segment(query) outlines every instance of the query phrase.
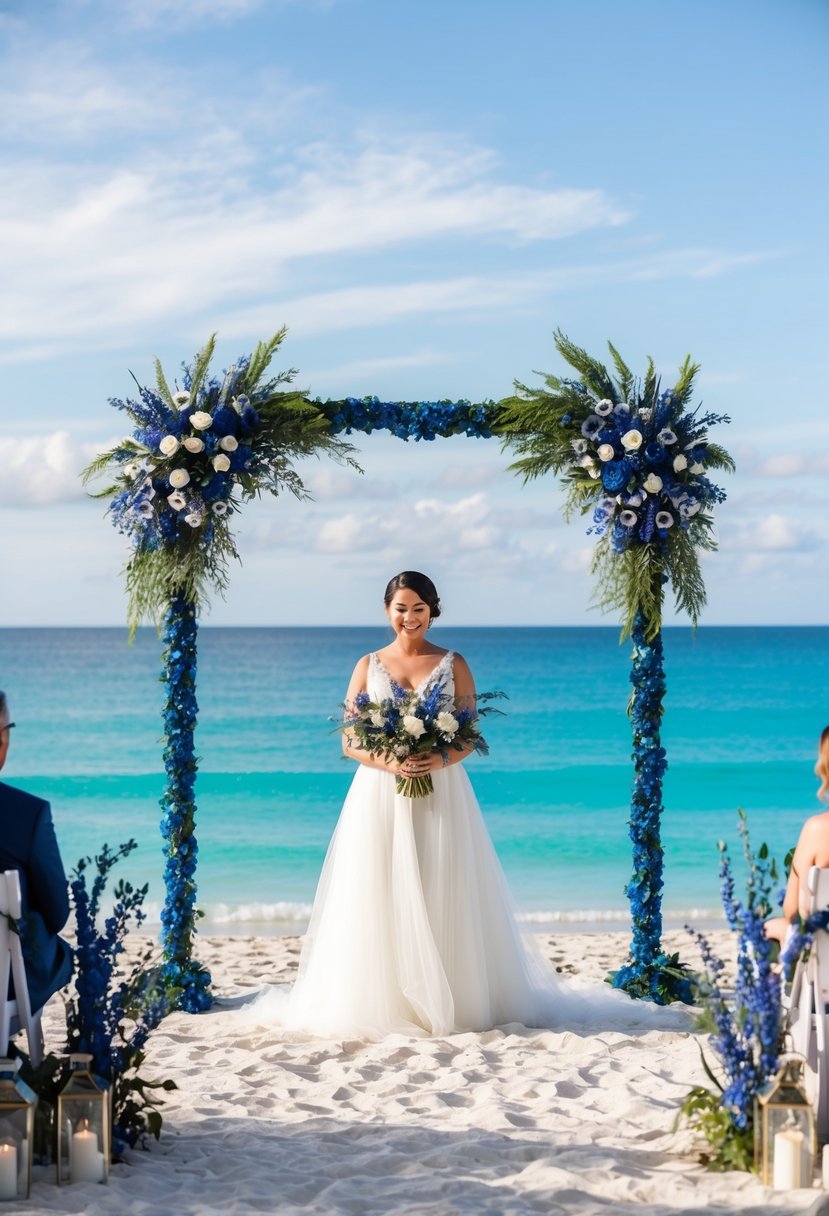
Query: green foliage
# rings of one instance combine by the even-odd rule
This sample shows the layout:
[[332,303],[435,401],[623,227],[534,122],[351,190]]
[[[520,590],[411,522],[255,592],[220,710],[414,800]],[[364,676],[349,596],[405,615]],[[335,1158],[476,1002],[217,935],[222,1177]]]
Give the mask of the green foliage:
[[686,1097],[678,1114],[674,1130],[683,1120],[706,1141],[706,1147],[700,1152],[700,1160],[705,1166],[713,1171],[739,1170],[750,1171],[754,1169],[754,1140],[752,1128],[741,1129],[736,1126],[721,1101],[720,1094],[700,1086],[693,1088]]

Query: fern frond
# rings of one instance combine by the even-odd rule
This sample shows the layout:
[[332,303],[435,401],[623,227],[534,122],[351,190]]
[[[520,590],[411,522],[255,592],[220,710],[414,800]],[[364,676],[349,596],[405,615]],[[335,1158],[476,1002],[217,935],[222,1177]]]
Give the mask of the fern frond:
[[[245,382],[248,392],[253,391],[257,388],[275,353],[287,334],[287,328],[284,324],[267,342],[258,342],[251,357],[246,374]],[[290,373],[282,373],[286,375]]]
[[175,409],[172,394],[167,381],[159,358],[155,357],[154,363],[156,378],[156,385],[158,394],[167,405]]
[[692,361],[690,354],[687,354],[679,369],[679,376],[672,391],[685,405],[692,393],[695,379],[700,369],[700,365]]
[[617,383],[619,391],[619,400],[627,402],[630,397],[635,383],[634,376],[623,360],[621,356],[612,343],[608,341],[608,347],[611,353],[617,373]]
[[561,329],[556,329],[554,336],[555,346],[566,362],[580,373],[586,385],[600,398],[609,398],[615,402],[618,398],[616,388],[605,366],[590,356],[587,352],[570,341]]
[[216,334],[213,333],[203,349],[196,356],[192,370],[190,392],[192,401],[196,400],[206,375],[215,350]]

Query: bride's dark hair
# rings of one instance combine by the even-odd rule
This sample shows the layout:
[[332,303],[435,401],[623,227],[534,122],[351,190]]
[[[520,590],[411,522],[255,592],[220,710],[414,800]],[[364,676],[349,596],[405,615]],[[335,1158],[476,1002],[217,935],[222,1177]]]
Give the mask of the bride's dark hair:
[[441,611],[440,600],[434,584],[426,575],[416,571],[404,571],[393,577],[388,584],[384,596],[385,607],[389,606],[396,592],[402,589],[410,589],[416,592],[422,601],[428,605],[431,619],[435,621],[440,615]]

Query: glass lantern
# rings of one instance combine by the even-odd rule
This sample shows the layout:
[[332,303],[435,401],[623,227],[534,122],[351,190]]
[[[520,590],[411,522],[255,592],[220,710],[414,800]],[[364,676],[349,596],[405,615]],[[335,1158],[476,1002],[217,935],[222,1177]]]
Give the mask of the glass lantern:
[[37,1098],[33,1091],[17,1077],[20,1059],[1,1058],[0,1063],[0,1201],[26,1199],[30,1196],[34,1120]]
[[109,1174],[111,1127],[109,1089],[105,1082],[93,1075],[90,1068],[92,1056],[86,1053],[70,1054],[70,1078],[57,1099],[57,1182],[107,1182]]
[[814,1111],[804,1086],[804,1062],[800,1057],[785,1057],[777,1074],[758,1095],[755,1108],[755,1164],[759,1169],[763,1183],[781,1191],[811,1186],[817,1147],[816,1121]]

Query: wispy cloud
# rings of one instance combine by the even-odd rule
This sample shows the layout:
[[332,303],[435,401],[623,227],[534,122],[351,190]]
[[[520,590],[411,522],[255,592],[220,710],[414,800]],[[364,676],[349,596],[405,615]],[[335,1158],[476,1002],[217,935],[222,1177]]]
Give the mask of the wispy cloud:
[[0,483],[0,504],[13,507],[43,506],[82,501],[85,496],[80,479],[80,472],[98,449],[96,445],[78,443],[65,429],[38,436],[0,437],[0,467],[3,473]]

